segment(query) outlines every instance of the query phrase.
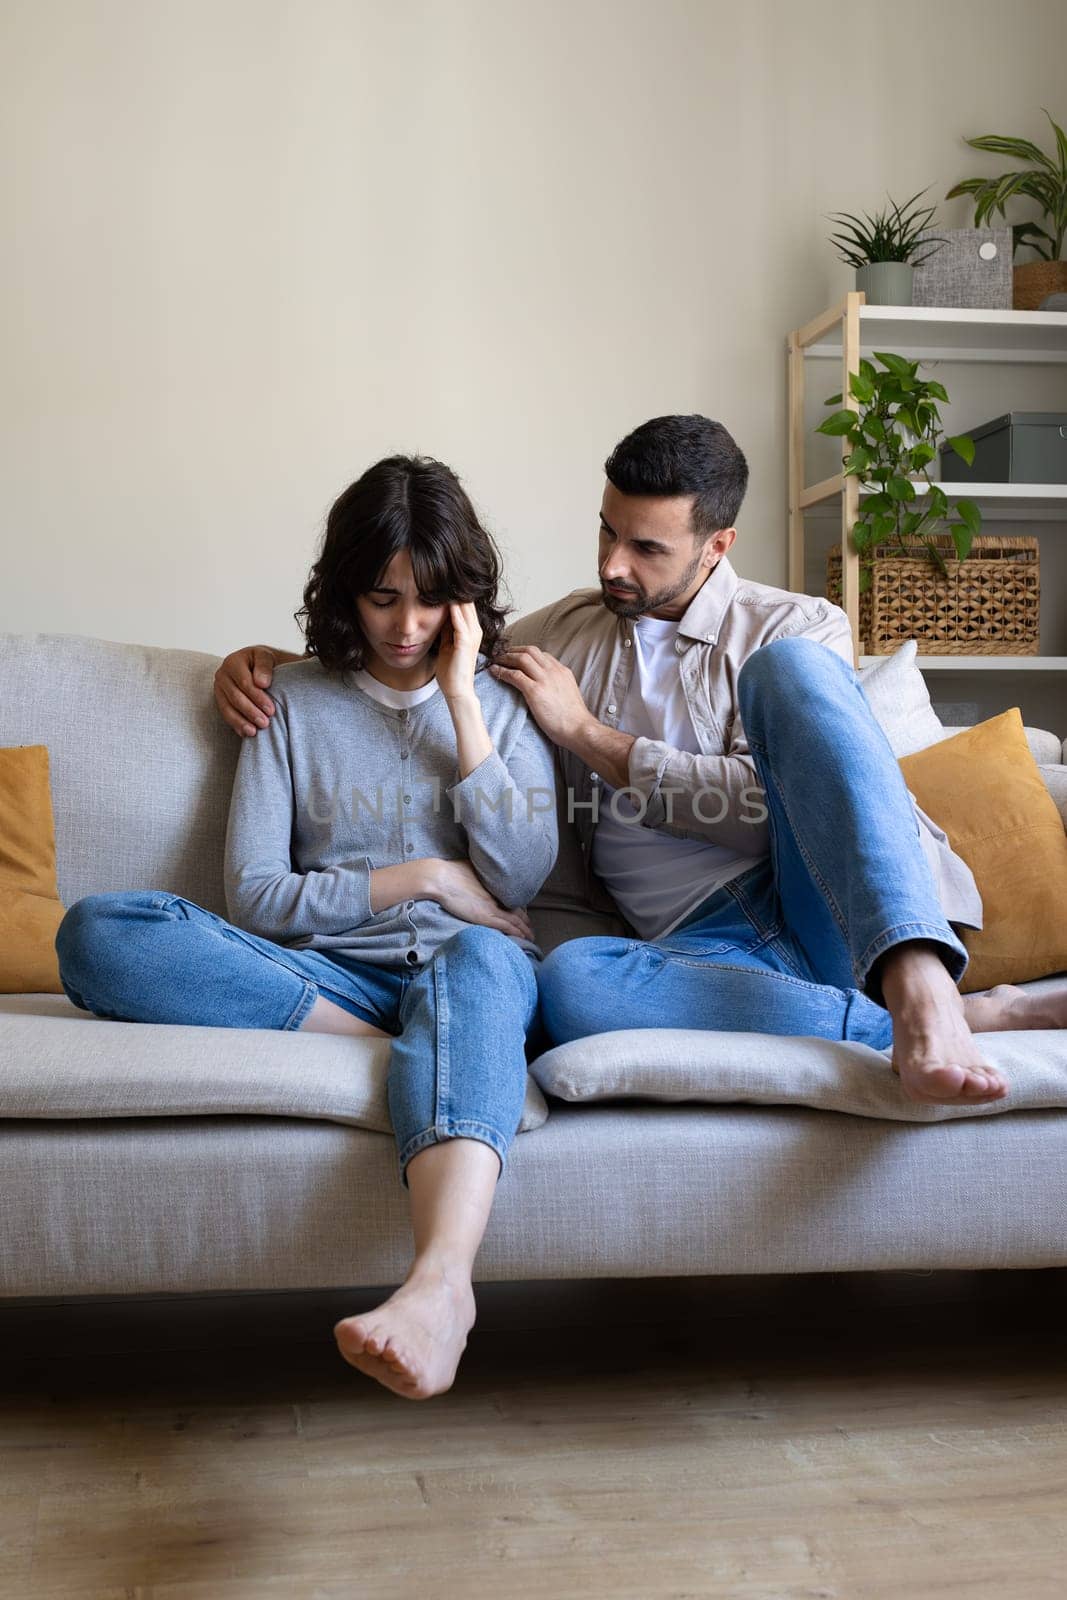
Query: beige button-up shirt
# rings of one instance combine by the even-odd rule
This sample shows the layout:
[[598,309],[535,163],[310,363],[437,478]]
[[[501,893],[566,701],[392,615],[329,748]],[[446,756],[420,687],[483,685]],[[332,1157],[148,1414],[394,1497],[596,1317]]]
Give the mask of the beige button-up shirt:
[[[852,636],[844,610],[824,599],[793,593],[740,578],[724,555],[699,590],[679,622],[676,650],[685,699],[701,751],[695,754],[640,735],[629,753],[629,782],[644,803],[643,825],[725,846],[759,858],[769,853],[768,822],[751,820],[761,812],[762,789],[738,710],[738,681],[742,665],[755,650],[776,639],[800,635],[827,646],[853,666]],[[598,587],[578,590],[518,620],[508,628],[509,643],[538,645],[571,669],[588,708],[602,724],[620,730],[619,718],[634,671],[633,622],[608,610]],[[980,928],[981,904],[970,870],[951,850],[944,834],[916,807],[921,842],[932,869],[947,920]],[[566,818],[574,824],[585,862],[587,895],[595,909],[617,910],[591,870],[592,839],[599,803],[599,777],[577,756],[561,748],[559,755],[567,802]]]

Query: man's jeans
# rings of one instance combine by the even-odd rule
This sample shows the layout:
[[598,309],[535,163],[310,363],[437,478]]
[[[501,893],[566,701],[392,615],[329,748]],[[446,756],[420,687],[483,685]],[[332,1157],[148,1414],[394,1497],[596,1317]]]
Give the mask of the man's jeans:
[[56,939],[62,985],[72,1003],[101,1017],[127,1021],[278,1030],[298,1030],[319,996],[393,1035],[388,1082],[389,1107],[398,1149],[401,1183],[407,1188],[406,1166],[413,1156],[433,1143],[458,1137],[478,1139],[498,1153],[502,1177],[508,1150],[522,1116],[527,1077],[525,1041],[538,1013],[534,964],[517,943],[498,930],[472,925],[443,944],[424,967],[410,974],[312,950],[293,950],[246,932],[180,896],[151,891],[96,894],[75,902],[62,921]]
[[553,1043],[620,1029],[663,1027],[744,1031],[856,1041],[884,1050],[892,1044],[892,1024],[871,969],[883,954],[904,941],[931,940],[957,983],[968,964],[965,948],[943,917],[931,874],[919,842],[918,822],[899,767],[850,667],[833,652],[810,640],[793,638],[771,642],[747,660],[739,678],[739,704],[769,814],[770,854],[713,894],[678,929],[653,941],[586,937],[558,947],[543,962],[538,976],[544,1025]]

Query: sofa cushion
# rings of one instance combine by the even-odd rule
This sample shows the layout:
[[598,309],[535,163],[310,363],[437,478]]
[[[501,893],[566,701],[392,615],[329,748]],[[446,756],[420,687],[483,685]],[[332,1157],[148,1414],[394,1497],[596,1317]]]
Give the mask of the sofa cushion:
[[54,825],[49,789],[48,750],[40,744],[0,750],[0,992],[61,992],[54,941],[64,910],[56,886]]
[[68,906],[89,893],[130,888],[157,888],[181,895],[225,917],[222,884],[223,845],[233,774],[241,742],[216,714],[211,685],[218,658],[205,653],[112,642],[75,635],[0,633],[0,745],[42,744],[48,747],[56,837],[56,858],[59,898]]
[[981,1035],[982,1057],[1002,1072],[1010,1085],[1006,1098],[984,1104],[928,1105],[905,1099],[887,1053],[854,1043],[751,1033],[652,1028],[601,1034],[551,1048],[531,1063],[531,1072],[547,1095],[574,1102],[634,1099],[661,1101],[740,1102],[761,1105],[793,1104],[891,1121],[934,1122],[1021,1110],[1067,1106],[1067,1030],[1009,1032]]
[[[338,1122],[390,1134],[391,1130],[386,1087],[390,1041],[328,1034],[117,1022],[101,1019],[76,1008],[64,996],[0,995],[0,1118],[58,1119],[240,1115],[308,1118]],[[538,1085],[529,1076],[520,1133],[540,1126],[548,1116]]]
[[901,761],[906,783],[921,805],[945,831],[953,848],[972,869],[983,904],[983,929],[961,931],[971,959],[960,988],[965,992],[1036,978],[1067,970],[1067,839],[1062,820],[1027,746],[1018,709],[1014,709]]

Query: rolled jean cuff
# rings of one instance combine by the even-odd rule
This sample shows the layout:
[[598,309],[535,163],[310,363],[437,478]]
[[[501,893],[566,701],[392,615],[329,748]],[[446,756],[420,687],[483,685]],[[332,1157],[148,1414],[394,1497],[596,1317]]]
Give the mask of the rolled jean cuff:
[[954,982],[958,985],[968,966],[969,958],[967,950],[947,923],[911,922],[894,926],[882,932],[866,949],[856,965],[857,986],[871,999],[880,1004],[884,1004],[880,983],[870,977],[871,968],[889,950],[902,943],[918,941],[927,941],[935,944],[942,959]]
[[319,997],[319,990],[313,982],[304,979],[304,992],[286,1022],[282,1024],[282,1031],[294,1031],[299,1030]]
[[504,1174],[510,1142],[495,1128],[474,1120],[454,1120],[450,1119],[424,1130],[408,1139],[399,1153],[400,1180],[404,1188],[408,1188],[406,1168],[413,1157],[432,1145],[456,1138],[469,1138],[488,1145],[498,1155],[501,1165],[498,1181]]

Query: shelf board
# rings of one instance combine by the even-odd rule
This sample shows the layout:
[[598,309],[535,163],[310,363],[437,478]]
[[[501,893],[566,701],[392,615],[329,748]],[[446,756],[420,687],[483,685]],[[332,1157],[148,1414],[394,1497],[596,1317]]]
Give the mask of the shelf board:
[[[989,483],[941,482],[937,484],[950,498],[965,498],[977,501],[985,516],[995,519],[1014,519],[1067,520],[1067,484]],[[801,505],[806,512],[816,514],[838,514],[834,501],[840,501],[841,479],[838,475],[802,490]],[[916,483],[917,499],[928,493],[926,483]],[[874,492],[873,488],[860,486],[861,499]]]
[[[928,307],[864,306],[860,308],[860,338],[863,351],[885,348],[912,359],[934,360],[1067,363],[1067,312],[1037,312]],[[841,358],[842,322],[838,321],[820,342],[805,347],[804,355],[816,358]]]
[[[915,662],[921,671],[968,673],[975,671],[998,672],[1028,672],[1060,673],[1067,672],[1067,656],[926,656],[918,655]],[[864,655],[859,658],[861,666],[869,666],[889,658],[883,655]]]

